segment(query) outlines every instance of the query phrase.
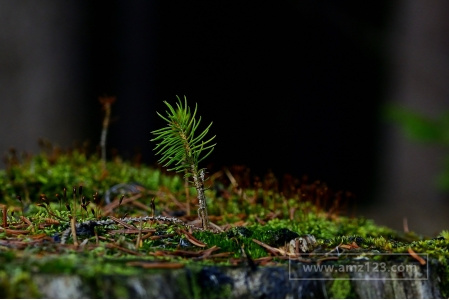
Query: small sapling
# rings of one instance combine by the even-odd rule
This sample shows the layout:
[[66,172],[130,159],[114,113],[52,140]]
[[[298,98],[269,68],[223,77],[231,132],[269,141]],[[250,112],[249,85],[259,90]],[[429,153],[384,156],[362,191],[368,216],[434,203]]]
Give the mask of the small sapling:
[[184,102],[177,96],[178,101],[175,107],[164,101],[169,110],[167,111],[165,116],[159,113],[157,113],[161,118],[167,122],[167,126],[152,132],[156,137],[151,140],[158,143],[154,149],[157,150],[156,155],[162,155],[158,162],[165,167],[173,166],[168,171],[185,172],[185,178],[192,178],[197,194],[199,205],[198,214],[201,221],[203,229],[208,229],[208,218],[206,200],[204,189],[204,180],[205,168],[200,169],[198,164],[208,156],[213,150],[216,144],[212,144],[214,137],[204,140],[212,124],[211,122],[201,133],[196,134],[201,118],[196,119],[197,104],[192,112],[187,104],[187,100],[184,96]]

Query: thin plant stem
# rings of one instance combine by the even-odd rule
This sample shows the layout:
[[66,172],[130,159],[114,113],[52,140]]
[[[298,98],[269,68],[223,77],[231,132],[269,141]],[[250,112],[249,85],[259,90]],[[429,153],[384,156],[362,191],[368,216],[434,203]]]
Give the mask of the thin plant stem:
[[7,228],[8,225],[7,220],[7,206],[5,205],[3,206],[2,207],[2,220],[3,220],[2,224],[4,228]]
[[73,240],[74,245],[77,246],[79,245],[77,240],[76,227],[76,218],[75,218],[71,216],[70,219],[71,230],[72,234]]
[[184,188],[185,188],[186,206],[186,212],[187,216],[190,216],[191,212],[190,205],[190,198],[189,185],[189,181],[187,177],[185,177]]
[[99,101],[102,105],[102,107],[105,112],[103,120],[101,135],[100,140],[101,155],[101,159],[103,167],[103,170],[106,170],[106,143],[108,130],[110,122],[111,108],[112,103],[114,103],[116,99],[115,97],[101,97],[100,96]]

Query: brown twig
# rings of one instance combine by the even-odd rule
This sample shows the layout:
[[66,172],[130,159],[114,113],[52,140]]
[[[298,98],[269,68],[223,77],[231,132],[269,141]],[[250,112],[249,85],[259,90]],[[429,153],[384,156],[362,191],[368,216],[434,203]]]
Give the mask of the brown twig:
[[110,244],[106,244],[106,247],[110,249],[116,249],[129,254],[139,256],[141,255],[141,253],[122,247],[112,243],[108,243]]
[[152,229],[141,229],[143,230],[137,229],[129,229],[111,230],[107,232],[110,234],[122,234],[120,233],[127,234],[138,234],[139,232],[146,233],[152,233],[156,232],[156,229],[150,228]]
[[27,234],[31,231],[27,230],[18,230],[8,229],[1,227],[0,226],[0,231],[3,231],[7,233],[7,234],[18,235]]
[[3,217],[2,220],[3,220],[2,224],[4,228],[8,227],[7,218],[7,209],[6,205],[3,205],[2,208],[2,213]]
[[186,231],[181,229],[180,232],[184,234],[189,242],[198,247],[205,247],[206,245],[206,244],[200,241],[193,236],[193,235]]
[[20,215],[21,220],[28,225],[31,226],[33,225],[30,220],[26,217],[22,215],[21,217]]
[[410,247],[408,249],[409,254],[415,259],[422,265],[425,265],[426,263],[426,261],[421,257]]
[[409,232],[408,221],[408,220],[405,216],[403,219],[403,229],[404,233],[408,233]]
[[103,216],[107,216],[111,214],[115,208],[117,208],[119,205],[122,205],[135,201],[143,196],[143,195],[144,194],[140,193],[130,197],[124,198],[120,204],[120,199],[117,199],[102,208],[103,212]]
[[280,255],[285,255],[286,253],[287,252],[270,246],[258,240],[254,239],[252,239],[252,241],[261,246],[267,250],[271,253],[277,256]]
[[77,246],[79,245],[77,240],[76,227],[76,219],[74,217],[70,216],[71,231],[74,245]]
[[139,249],[141,245],[142,240],[141,239],[142,235],[142,231],[143,223],[141,219],[139,228],[138,233],[138,234],[136,242],[136,249]]
[[124,222],[121,220],[115,217],[111,216],[109,216],[110,219],[117,223],[118,223],[128,229],[134,229],[132,230],[136,229],[135,226],[127,224],[128,223]]
[[135,262],[129,262],[125,265],[129,266],[133,266],[140,267],[148,269],[162,268],[163,269],[176,269],[183,268],[185,264],[180,263],[168,262],[141,262],[137,261]]
[[[176,234],[166,234],[164,235],[150,236],[150,238],[149,236],[150,240],[156,240],[168,237],[172,237]],[[146,236],[147,235],[143,236],[146,237]]]

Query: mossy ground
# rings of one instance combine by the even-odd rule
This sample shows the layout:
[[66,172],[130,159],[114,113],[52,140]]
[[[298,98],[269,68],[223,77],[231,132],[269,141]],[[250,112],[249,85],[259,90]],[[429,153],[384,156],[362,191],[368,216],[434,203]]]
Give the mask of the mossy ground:
[[[80,274],[93,278],[100,275],[113,274],[133,275],[143,271],[209,265],[272,265],[288,263],[288,255],[280,255],[278,250],[288,254],[287,244],[293,239],[311,234],[317,240],[310,252],[327,253],[338,248],[346,252],[408,253],[410,248],[417,253],[424,253],[440,261],[443,297],[449,295],[448,275],[449,271],[448,259],[449,231],[442,231],[438,237],[424,237],[412,232],[402,233],[375,224],[370,220],[344,215],[351,197],[350,193],[332,191],[325,183],[285,177],[282,181],[269,174],[262,178],[254,178],[242,167],[225,168],[209,175],[207,195],[210,220],[220,228],[213,231],[190,230],[183,225],[157,221],[136,222],[126,227],[118,223],[106,226],[98,226],[84,232],[77,232],[77,245],[71,235],[64,245],[60,243],[62,232],[70,227],[70,216],[79,223],[89,220],[102,220],[111,217],[135,217],[149,215],[175,217],[191,225],[197,221],[195,191],[181,176],[164,172],[157,168],[124,161],[117,157],[105,163],[95,155],[89,155],[83,150],[63,151],[44,143],[42,153],[35,156],[20,156],[13,150],[7,158],[7,168],[0,171],[0,198],[3,215],[0,234],[0,283],[3,296],[18,295],[21,285],[27,286],[25,294],[33,296],[37,293],[26,283],[32,273]],[[346,283],[336,280],[330,288],[334,297],[348,297],[352,295]],[[256,241],[264,243],[266,248]]]

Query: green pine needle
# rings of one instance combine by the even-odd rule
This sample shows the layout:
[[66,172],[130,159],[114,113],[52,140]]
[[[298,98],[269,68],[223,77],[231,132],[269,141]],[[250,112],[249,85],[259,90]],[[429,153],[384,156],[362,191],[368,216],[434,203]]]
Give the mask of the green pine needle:
[[[197,111],[197,104],[192,114],[190,107],[187,104],[187,100],[184,96],[184,104],[177,95],[178,102],[175,107],[170,104],[166,101],[164,101],[168,108],[165,115],[157,113],[160,117],[168,123],[166,127],[156,130],[151,133],[156,136],[150,141],[154,142],[158,142],[155,148],[156,154],[161,156],[158,162],[165,167],[170,167],[169,171],[173,170],[177,172],[182,172],[187,170],[194,171],[198,171],[198,163],[210,155],[216,144],[211,144],[215,136],[205,141],[203,140],[207,134],[212,124],[210,123],[207,128],[197,135],[195,135],[199,126],[201,121],[201,117],[195,118]],[[195,170],[192,170],[192,166],[195,166]]]

